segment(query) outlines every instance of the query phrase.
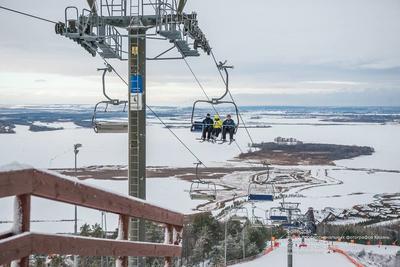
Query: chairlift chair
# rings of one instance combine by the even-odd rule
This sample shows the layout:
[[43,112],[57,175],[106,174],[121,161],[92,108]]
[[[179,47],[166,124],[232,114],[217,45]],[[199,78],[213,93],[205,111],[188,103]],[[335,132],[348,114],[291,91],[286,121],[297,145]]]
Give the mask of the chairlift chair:
[[288,217],[285,211],[282,210],[281,207],[272,207],[271,209],[270,207],[269,219],[274,223],[281,223],[286,222],[288,221]]
[[[251,201],[273,201],[275,196],[275,187],[273,183],[261,184],[254,182],[250,182],[250,183],[248,187],[248,200]],[[259,187],[262,186],[262,188]]]
[[[128,101],[123,101],[109,97],[106,92],[105,80],[105,76],[107,72],[112,72],[112,67],[108,64],[106,68],[97,69],[103,71],[102,77],[103,95],[105,96],[106,100],[101,101],[96,104],[94,110],[92,118],[92,127],[96,133],[124,133],[128,132],[128,123],[125,121],[117,121],[112,119],[108,120],[104,118],[99,118],[100,113],[104,115],[106,114],[112,113],[108,110],[109,106],[123,106],[122,112],[125,112],[127,107]],[[102,106],[104,106],[104,109],[101,109]]]
[[285,202],[284,199],[281,203],[280,201],[281,207],[281,209],[286,210],[292,210],[292,211],[294,210],[295,212],[299,210],[298,206],[301,204],[298,202]]
[[196,167],[196,180],[191,183],[190,189],[189,193],[192,200],[215,200],[217,195],[217,190],[216,185],[214,182],[206,181],[200,178],[198,174],[198,167],[203,163],[199,162],[195,163]]
[[202,121],[198,121],[198,118],[195,117],[196,106],[200,103],[205,103],[209,104],[213,106],[215,105],[226,104],[233,105],[236,119],[234,133],[236,133],[239,126],[240,121],[240,117],[238,108],[235,102],[234,101],[230,101],[222,100],[225,98],[229,91],[229,74],[227,69],[233,68],[233,66],[226,66],[226,60],[224,63],[220,62],[218,66],[218,68],[224,70],[224,71],[226,75],[226,80],[225,78],[226,84],[225,91],[223,95],[219,97],[206,100],[198,100],[193,103],[191,118],[191,131],[193,131],[193,129],[199,129],[201,126],[201,131],[205,125],[203,125]]
[[230,217],[230,220],[235,221],[243,222],[248,220],[249,218],[249,216],[247,208],[239,206],[235,207],[232,209],[233,213]]
[[251,227],[256,228],[262,228],[266,226],[266,222],[265,219],[259,216],[256,216],[254,211],[256,207],[255,206],[253,203],[252,208],[252,215],[250,219]]

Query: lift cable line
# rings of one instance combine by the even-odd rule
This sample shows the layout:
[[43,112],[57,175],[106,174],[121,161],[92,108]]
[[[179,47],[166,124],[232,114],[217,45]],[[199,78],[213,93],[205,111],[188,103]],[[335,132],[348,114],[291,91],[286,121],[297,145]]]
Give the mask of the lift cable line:
[[[210,53],[216,66],[222,80],[225,85],[227,84],[227,82],[223,76],[223,75],[220,68],[218,68],[218,63],[214,54],[212,50],[211,51]],[[247,135],[248,135],[252,145],[254,145],[254,142],[252,137],[241,114],[239,111],[239,116],[247,133]],[[235,102],[236,103],[231,92],[228,87],[228,93],[233,102]]]
[[[199,159],[193,151],[183,142],[181,138],[179,138],[176,134],[161,118],[151,107],[146,104],[146,106],[151,112],[164,126],[166,128],[171,132],[174,136],[188,151],[198,162],[201,162],[204,167],[208,167],[203,163],[203,161]],[[0,6],[0,8],[9,11],[19,14],[27,16],[40,20],[51,23],[55,24],[58,23],[41,17],[36,16],[26,13]],[[112,69],[115,74],[128,86],[127,82],[115,69],[104,57],[101,57],[106,65],[110,65]],[[197,80],[198,81],[200,86],[202,87],[201,83]],[[204,92],[207,96],[208,98],[208,96],[204,90]],[[187,66],[191,69],[189,65]],[[195,76],[194,72],[193,75]],[[186,58],[185,61],[186,63]]]
[[0,9],[4,9],[4,10],[12,12],[26,16],[40,20],[54,24],[57,24],[57,22],[41,17],[37,16],[27,13],[23,12],[13,9],[2,6],[0,6]]
[[[175,132],[164,122],[161,118],[150,106],[146,104],[146,106],[155,117],[162,123],[165,128],[169,130],[174,137],[182,144],[193,157],[205,167],[207,167],[196,155],[182,140],[179,136],[177,136]],[[121,81],[127,85],[128,85],[127,81],[119,74],[111,64],[109,64],[107,60],[103,58],[104,62],[109,65],[114,73],[119,77]]]

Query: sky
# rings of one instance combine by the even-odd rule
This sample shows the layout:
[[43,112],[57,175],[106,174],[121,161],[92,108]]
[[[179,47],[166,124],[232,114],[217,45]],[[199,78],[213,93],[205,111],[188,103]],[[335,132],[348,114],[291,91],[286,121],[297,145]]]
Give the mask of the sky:
[[[207,37],[218,60],[226,60],[235,67],[230,73],[230,88],[239,105],[258,105],[361,106],[365,105],[380,106],[400,106],[400,1],[396,0],[255,0],[249,1],[227,0],[188,0],[185,12],[197,11],[200,27]],[[54,33],[54,25],[5,11],[0,9],[0,105],[33,104],[90,104],[102,100],[101,89],[101,74],[96,69],[104,66],[100,56],[93,57],[72,41]],[[168,61],[147,61],[147,100],[149,105],[190,105],[197,99],[205,98],[183,60]],[[0,5],[41,16],[56,21],[64,21],[64,7],[74,5],[80,8],[86,7],[86,0],[1,0]],[[209,96],[215,97],[223,93],[223,85],[211,56],[204,55],[187,59]],[[109,93],[114,97],[126,98],[127,88],[116,76],[107,78]],[[166,41],[147,40],[147,56],[154,56],[170,46]],[[127,62],[113,60],[112,64],[123,76],[127,76]]]

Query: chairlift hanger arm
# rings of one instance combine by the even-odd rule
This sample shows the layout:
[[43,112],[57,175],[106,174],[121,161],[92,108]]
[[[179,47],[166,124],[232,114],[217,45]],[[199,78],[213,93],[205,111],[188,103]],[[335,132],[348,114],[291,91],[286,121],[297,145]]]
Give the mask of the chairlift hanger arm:
[[213,102],[217,102],[223,99],[228,94],[229,90],[229,74],[228,69],[232,69],[234,67],[232,66],[228,66],[226,65],[227,61],[223,61],[225,62],[220,62],[217,66],[217,68],[224,71],[225,73],[226,78],[225,79],[225,91],[223,95],[218,98],[213,98],[212,100]]
[[178,6],[177,9],[178,14],[181,14],[182,13],[187,1],[188,0],[179,0]]
[[97,14],[97,11],[96,0],[87,0],[88,6],[89,4],[90,9],[93,13],[94,14],[98,15]]

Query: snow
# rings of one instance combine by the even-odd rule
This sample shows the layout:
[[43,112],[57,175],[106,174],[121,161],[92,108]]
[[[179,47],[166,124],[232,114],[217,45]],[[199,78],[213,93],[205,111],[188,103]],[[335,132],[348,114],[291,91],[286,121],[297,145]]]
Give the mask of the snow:
[[[293,265],[296,267],[317,267],[321,266],[328,267],[353,267],[355,266],[342,255],[337,253],[328,253],[328,246],[327,242],[319,241],[312,239],[306,239],[307,247],[300,248],[297,246],[301,243],[301,239],[293,239]],[[233,265],[235,267],[258,267],[262,266],[287,267],[287,240],[278,240],[280,246],[268,254],[249,262]]]
[[22,164],[18,162],[14,161],[14,162],[1,166],[0,167],[0,172],[16,171],[28,169],[32,169],[33,167],[29,165],[25,164]]
[[400,223],[400,218],[398,219],[396,219],[384,221],[376,223],[369,225],[371,227],[384,226],[388,226],[398,224]]
[[[329,183],[344,182],[340,184],[305,188],[298,195],[287,198],[288,201],[300,201],[303,213],[310,206],[320,210],[328,206],[335,208],[350,208],[354,205],[372,203],[376,194],[400,191],[400,174],[396,173],[357,171],[345,170],[344,167],[354,167],[398,170],[398,152],[400,148],[400,125],[354,124],[333,125],[314,118],[287,118],[254,113],[244,114],[245,119],[251,116],[260,115],[259,123],[272,124],[272,128],[253,128],[249,129],[255,142],[271,141],[278,136],[290,136],[306,142],[313,142],[373,146],[377,152],[372,155],[360,157],[350,160],[337,161],[338,166],[295,166],[296,168],[312,170],[313,175],[327,168],[330,178]],[[81,142],[83,146],[78,156],[78,166],[103,165],[126,165],[128,140],[126,134],[94,134],[93,130],[81,128],[69,123],[60,122],[56,125],[66,129],[54,132],[29,132],[27,126],[16,126],[16,134],[8,135],[0,135],[0,146],[5,153],[0,153],[0,165],[12,161],[27,162],[37,168],[73,167],[74,159],[72,144]],[[151,120],[147,128],[147,166],[192,167],[194,160],[168,130]],[[196,206],[206,202],[202,200],[190,200],[188,192],[191,183],[173,178],[147,179],[147,197],[152,203],[185,213],[191,213]],[[240,152],[235,145],[217,145],[199,142],[195,139],[200,133],[192,133],[186,128],[173,128],[174,132],[192,149],[207,166],[235,166],[250,165],[247,163],[231,161]],[[73,217],[73,206],[32,197],[32,219],[63,219]],[[111,181],[87,180],[86,183],[126,195],[128,188],[126,181]],[[34,229],[58,232],[71,232],[74,224],[70,222],[31,224]],[[79,207],[79,224],[99,222],[101,217],[98,211]],[[235,173],[225,177],[223,182],[234,183],[242,189],[244,195],[247,191],[247,184],[243,183],[252,173]],[[13,212],[12,199],[3,197],[0,201],[0,220],[10,220]],[[244,129],[239,129],[236,139],[243,150],[247,149],[248,138]],[[257,203],[257,207],[266,210],[273,206],[279,205],[279,200],[272,203]],[[117,216],[110,215],[110,229],[117,226],[118,220]],[[258,209],[256,215],[262,217],[265,213]],[[0,230],[10,227],[6,224],[0,224]],[[51,144],[44,151],[43,144]],[[297,189],[290,192],[297,194]],[[283,168],[291,168],[294,166],[287,166]]]
[[23,220],[21,207],[19,199],[16,197],[14,197],[14,218],[13,222],[12,231],[14,234],[18,234],[21,233],[22,229],[22,220]]

